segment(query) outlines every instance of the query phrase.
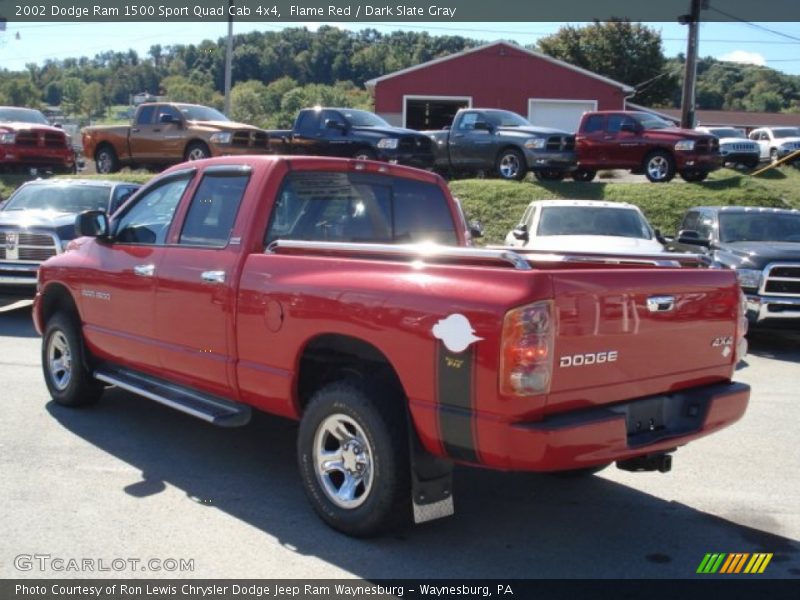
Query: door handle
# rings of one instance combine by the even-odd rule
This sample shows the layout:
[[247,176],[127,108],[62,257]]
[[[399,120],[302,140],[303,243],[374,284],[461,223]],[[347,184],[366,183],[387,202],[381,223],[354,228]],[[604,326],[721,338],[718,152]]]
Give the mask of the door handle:
[[201,277],[202,281],[208,283],[221,284],[225,283],[226,275],[224,271],[206,271],[201,273]]
[[671,312],[675,307],[675,298],[672,296],[655,296],[647,298],[647,307],[650,312]]
[[155,264],[146,264],[144,265],[138,265],[134,266],[133,270],[135,275],[143,277],[153,277],[155,270]]
[[133,133],[137,133],[141,130],[138,128],[132,128],[131,131]]

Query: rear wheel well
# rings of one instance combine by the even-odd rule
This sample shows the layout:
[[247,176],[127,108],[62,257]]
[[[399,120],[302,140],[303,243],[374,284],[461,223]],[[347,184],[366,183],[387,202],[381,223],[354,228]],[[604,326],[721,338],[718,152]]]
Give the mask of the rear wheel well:
[[378,381],[405,396],[401,382],[394,368],[384,354],[374,346],[357,338],[336,334],[326,334],[315,338],[308,343],[304,350],[300,360],[297,389],[298,407],[303,412],[315,391],[328,384],[346,379]]

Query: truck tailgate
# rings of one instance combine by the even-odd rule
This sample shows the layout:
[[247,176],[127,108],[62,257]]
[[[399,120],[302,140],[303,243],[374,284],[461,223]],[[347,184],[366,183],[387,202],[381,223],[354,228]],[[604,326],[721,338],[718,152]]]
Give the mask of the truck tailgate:
[[552,278],[557,331],[554,348],[553,374],[546,412],[553,413],[584,408],[721,381],[730,378],[734,366],[739,305],[739,290],[734,274],[725,270],[701,269],[655,269],[650,271],[614,270],[582,270],[554,273]]

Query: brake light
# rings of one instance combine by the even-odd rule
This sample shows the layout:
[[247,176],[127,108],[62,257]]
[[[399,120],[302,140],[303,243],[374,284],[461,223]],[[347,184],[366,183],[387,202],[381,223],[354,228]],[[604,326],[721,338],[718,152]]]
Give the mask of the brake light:
[[739,299],[740,303],[739,318],[736,337],[736,350],[734,367],[741,360],[745,358],[748,348],[748,343],[745,337],[748,331],[749,323],[747,316],[747,299],[740,287],[739,290]]
[[500,367],[500,392],[504,395],[526,396],[547,393],[550,387],[553,365],[553,353],[555,326],[553,315],[553,302],[548,300],[535,303],[511,310],[505,316],[502,333]]

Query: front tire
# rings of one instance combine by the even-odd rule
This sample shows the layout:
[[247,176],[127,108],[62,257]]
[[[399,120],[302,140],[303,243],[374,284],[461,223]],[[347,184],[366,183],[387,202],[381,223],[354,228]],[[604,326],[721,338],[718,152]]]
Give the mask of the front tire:
[[496,162],[496,173],[502,179],[511,181],[516,180],[518,181],[523,179],[527,173],[527,168],[524,157],[518,150],[511,148],[507,148],[498,155]]
[[94,157],[95,163],[95,170],[100,174],[109,174],[119,172],[119,161],[114,149],[108,146],[101,146],[96,152]]
[[646,157],[644,163],[644,171],[647,178],[650,182],[657,183],[665,183],[670,181],[674,178],[676,171],[674,160],[671,155],[664,151],[659,150],[653,152]]
[[361,537],[375,535],[406,523],[411,517],[411,496],[409,454],[403,405],[386,393],[386,386],[371,389],[360,382],[347,380],[327,385],[313,395],[301,421],[298,438],[298,460],[304,489],[315,511],[331,527],[350,536]]
[[184,156],[185,161],[193,161],[205,159],[211,157],[211,153],[208,147],[203,142],[193,142],[187,146]]
[[85,354],[81,334],[76,320],[66,313],[58,312],[47,323],[42,345],[42,363],[45,381],[51,396],[55,402],[63,406],[76,407],[94,404],[99,400],[103,392],[103,385],[93,378],[84,358]]

